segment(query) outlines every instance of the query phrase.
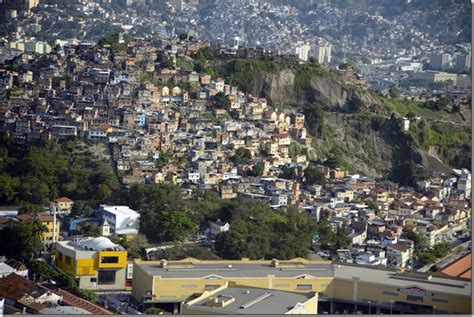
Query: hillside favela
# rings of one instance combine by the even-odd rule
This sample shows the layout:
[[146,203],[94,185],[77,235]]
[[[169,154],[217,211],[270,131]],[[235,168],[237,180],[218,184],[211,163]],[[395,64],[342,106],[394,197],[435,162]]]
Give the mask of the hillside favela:
[[467,0],[0,0],[0,314],[43,315],[221,315],[310,314],[315,315],[472,314],[471,194],[471,3]]

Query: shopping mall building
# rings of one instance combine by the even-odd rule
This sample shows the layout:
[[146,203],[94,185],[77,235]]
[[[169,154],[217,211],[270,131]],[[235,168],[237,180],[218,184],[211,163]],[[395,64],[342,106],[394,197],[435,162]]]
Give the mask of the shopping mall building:
[[428,274],[409,273],[363,266],[334,264],[328,261],[315,261],[299,258],[286,261],[271,260],[271,261],[245,259],[234,261],[225,260],[211,261],[189,258],[179,261],[149,261],[135,260],[132,293],[135,299],[147,306],[173,305],[175,313],[200,314],[246,314],[263,313],[280,314],[303,313],[352,313],[358,311],[365,313],[471,314],[471,283],[469,279],[446,276],[438,273]]

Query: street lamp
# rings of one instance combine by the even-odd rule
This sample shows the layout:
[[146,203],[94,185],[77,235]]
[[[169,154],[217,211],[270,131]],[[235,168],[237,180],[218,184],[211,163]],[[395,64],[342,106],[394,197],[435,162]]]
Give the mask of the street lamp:
[[393,306],[394,300],[392,300],[394,299],[390,300],[390,314],[394,313],[393,312]]
[[371,301],[370,300],[368,301],[369,307],[369,314],[371,314]]

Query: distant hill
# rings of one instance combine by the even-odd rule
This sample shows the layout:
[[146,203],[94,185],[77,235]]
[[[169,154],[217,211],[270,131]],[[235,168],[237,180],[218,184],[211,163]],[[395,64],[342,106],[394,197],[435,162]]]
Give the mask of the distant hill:
[[[321,109],[315,122],[310,123],[308,130],[314,137],[314,148],[318,158],[326,158],[336,153],[350,170],[376,177],[396,177],[396,168],[411,160],[422,165],[427,172],[438,171],[449,172],[451,168],[470,167],[471,151],[470,119],[465,119],[458,113],[451,113],[451,109],[436,112],[420,102],[386,98],[376,93],[346,82],[341,76],[315,63],[300,64],[293,61],[273,60],[269,58],[247,60],[230,58],[214,59],[209,69],[223,77],[229,82],[254,95],[267,98],[274,107],[293,108],[310,115],[314,105],[318,105],[315,109]],[[402,119],[405,116],[419,117],[419,120],[411,120],[409,131],[404,131]],[[465,117],[470,117],[470,109],[463,109]]]

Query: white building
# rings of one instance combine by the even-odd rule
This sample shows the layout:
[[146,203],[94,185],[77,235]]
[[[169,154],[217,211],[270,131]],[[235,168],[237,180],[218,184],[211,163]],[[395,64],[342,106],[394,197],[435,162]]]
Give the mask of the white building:
[[298,57],[300,60],[304,61],[308,61],[310,49],[311,49],[310,45],[309,45],[306,43],[302,42],[298,42],[294,50],[294,52]]
[[117,235],[121,234],[128,235],[134,235],[138,234],[139,226],[139,219],[140,215],[135,211],[131,209],[127,206],[116,206],[100,205],[100,210],[102,213],[102,218],[103,222],[107,222],[110,226],[110,233],[113,235]]
[[466,197],[470,197],[471,193],[471,173],[466,169],[462,169],[461,172],[461,174],[458,179],[457,184],[457,189],[460,190],[464,191]]
[[381,266],[379,265],[386,266],[387,264],[387,259],[385,258],[376,257],[374,254],[361,254],[356,257],[356,263],[360,265],[377,266]]
[[15,273],[20,276],[27,278],[28,276],[28,270],[26,266],[24,264],[13,259],[7,260],[5,262],[3,257],[1,260],[0,258],[0,278],[6,277],[7,276],[12,273]]
[[271,204],[277,206],[284,206],[288,205],[288,195],[284,194],[274,194],[271,199]]
[[5,263],[0,263],[0,278],[2,278],[9,275],[9,274],[17,272],[16,271],[16,270],[10,266]]
[[454,73],[440,72],[427,70],[429,71],[423,71],[415,72],[414,74],[415,78],[425,80],[430,83],[437,82],[443,82],[452,81],[453,85],[457,84],[458,75]]
[[408,265],[412,258],[412,251],[413,251],[412,247],[406,244],[396,243],[387,246],[387,255],[388,263],[395,266],[404,268]]
[[319,64],[328,64],[331,62],[332,56],[331,57],[332,51],[332,46],[326,43],[324,43],[320,42],[312,47],[311,50],[311,56],[315,58]]
[[198,171],[188,171],[188,180],[196,184],[199,183],[199,182],[201,178],[201,173]]
[[209,234],[214,236],[220,233],[228,231],[230,228],[230,226],[228,222],[224,223],[219,219],[215,222],[211,222],[209,229]]

